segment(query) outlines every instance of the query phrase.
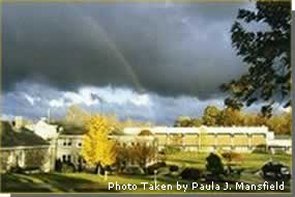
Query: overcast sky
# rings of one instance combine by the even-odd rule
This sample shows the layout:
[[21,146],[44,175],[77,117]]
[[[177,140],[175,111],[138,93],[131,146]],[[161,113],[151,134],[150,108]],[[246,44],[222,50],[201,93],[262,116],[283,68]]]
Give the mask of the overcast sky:
[[254,8],[251,3],[212,3],[178,4],[166,3],[149,4],[145,3],[131,4],[124,3],[118,4],[41,4],[8,4],[3,6],[3,114],[7,116],[21,115],[32,118],[37,118],[45,115],[49,107],[55,117],[60,117],[64,114],[67,107],[73,104],[77,104],[89,110],[107,113],[116,113],[121,118],[131,118],[163,124],[171,124],[180,115],[199,116],[207,105],[223,106],[224,95],[220,93],[218,88],[221,84],[237,77],[245,72],[245,67],[237,56],[231,46],[230,29],[237,15],[239,8]]

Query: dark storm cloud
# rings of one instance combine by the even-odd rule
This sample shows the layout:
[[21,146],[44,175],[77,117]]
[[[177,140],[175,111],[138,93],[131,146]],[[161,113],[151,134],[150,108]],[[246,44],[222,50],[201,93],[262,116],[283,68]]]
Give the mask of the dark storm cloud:
[[49,84],[63,90],[73,89],[85,85],[105,86],[110,84],[114,86],[126,86],[139,91],[144,90],[162,95],[194,95],[202,100],[218,93],[218,85],[240,75],[243,71],[242,66],[231,47],[229,31],[238,11],[245,4],[179,4],[166,6],[165,4],[85,4],[18,4],[4,5],[3,10],[3,86],[6,92],[11,90],[17,82],[27,80]]

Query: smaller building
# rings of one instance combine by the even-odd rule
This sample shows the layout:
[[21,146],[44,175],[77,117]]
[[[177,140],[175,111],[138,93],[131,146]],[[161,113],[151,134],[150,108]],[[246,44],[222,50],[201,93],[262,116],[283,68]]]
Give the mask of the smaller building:
[[36,134],[46,140],[49,140],[57,138],[61,129],[58,125],[50,124],[47,122],[46,118],[42,118],[42,119],[38,121],[35,125],[31,126],[31,128],[35,133]]
[[79,126],[63,124],[59,123],[60,128],[61,127],[58,138],[56,144],[56,160],[60,160],[59,161],[73,164],[75,167],[75,169],[78,169],[84,165],[85,163],[81,155],[81,151],[85,130],[83,127]]
[[52,160],[50,159],[52,155],[52,150],[49,143],[33,132],[23,127],[17,122],[11,122],[1,121],[1,145],[0,149],[1,161],[1,172],[5,172],[10,171],[14,169],[31,170],[36,170],[45,172],[49,172],[52,168]]
[[270,139],[268,143],[268,147],[270,151],[270,152],[274,153],[279,152],[286,152],[288,154],[292,154],[292,140],[290,136],[275,136],[275,138],[271,140]]

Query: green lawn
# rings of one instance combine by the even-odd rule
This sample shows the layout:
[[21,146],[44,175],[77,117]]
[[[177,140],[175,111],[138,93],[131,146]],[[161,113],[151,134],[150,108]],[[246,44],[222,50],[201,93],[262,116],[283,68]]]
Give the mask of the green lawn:
[[[147,193],[152,192],[142,188],[141,182],[148,182],[153,183],[154,179],[154,176],[139,175],[138,176],[124,175],[110,175],[106,181],[103,177],[94,174],[78,173],[70,173],[66,174],[58,173],[53,173],[49,174],[34,174],[30,175],[16,174],[2,174],[2,192],[54,192],[58,193],[67,192],[109,192],[108,187],[108,182],[116,182],[120,184],[124,184],[129,183],[138,185],[137,193]],[[257,171],[264,163],[270,159],[270,156],[266,154],[260,154],[257,153],[253,154],[245,154],[240,167],[247,169],[242,174],[240,180],[249,183],[262,183],[264,181],[257,172]],[[208,153],[182,152],[167,156],[166,160],[168,164],[176,164],[183,168],[189,166],[195,167],[201,169],[205,169],[205,159]],[[178,176],[174,175],[166,176],[168,175],[160,175],[156,178],[158,183],[162,183],[175,185],[177,181],[184,183],[191,184],[188,182],[179,180]],[[272,155],[272,160],[284,162],[291,167],[291,155]],[[173,192],[183,192],[181,191],[177,191],[173,188],[173,191],[152,191],[158,193]],[[205,192],[200,190],[190,190],[186,192]],[[286,191],[290,191],[290,187],[288,184]],[[123,191],[117,191],[113,190],[110,192],[125,192]]]
[[[248,170],[252,170],[254,171],[258,169],[263,166],[263,164],[271,159],[274,161],[278,161],[282,162],[286,164],[291,168],[292,166],[292,159],[291,155],[283,154],[277,154],[273,155],[262,153],[243,153],[242,155],[243,159],[241,161],[241,167],[245,168]],[[208,153],[183,152],[182,152],[180,152],[173,154],[169,155],[166,157],[167,163],[174,164],[176,164],[180,166],[189,166],[198,168],[203,169],[205,169],[206,158],[208,155]]]

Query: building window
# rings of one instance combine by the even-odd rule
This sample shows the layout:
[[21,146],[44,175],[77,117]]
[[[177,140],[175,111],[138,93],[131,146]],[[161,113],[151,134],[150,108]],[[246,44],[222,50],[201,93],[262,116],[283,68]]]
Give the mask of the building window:
[[24,167],[25,165],[25,152],[23,149],[20,153],[18,160],[18,164],[20,167]]
[[71,146],[72,144],[72,142],[70,140],[68,143],[68,146]]
[[82,143],[80,141],[78,144],[78,147],[81,147],[82,145]]
[[66,155],[63,155],[62,157],[62,161],[65,162],[66,160]]
[[71,155],[68,155],[67,160],[69,162],[71,162]]
[[63,145],[64,146],[68,145],[67,144],[64,140]]

